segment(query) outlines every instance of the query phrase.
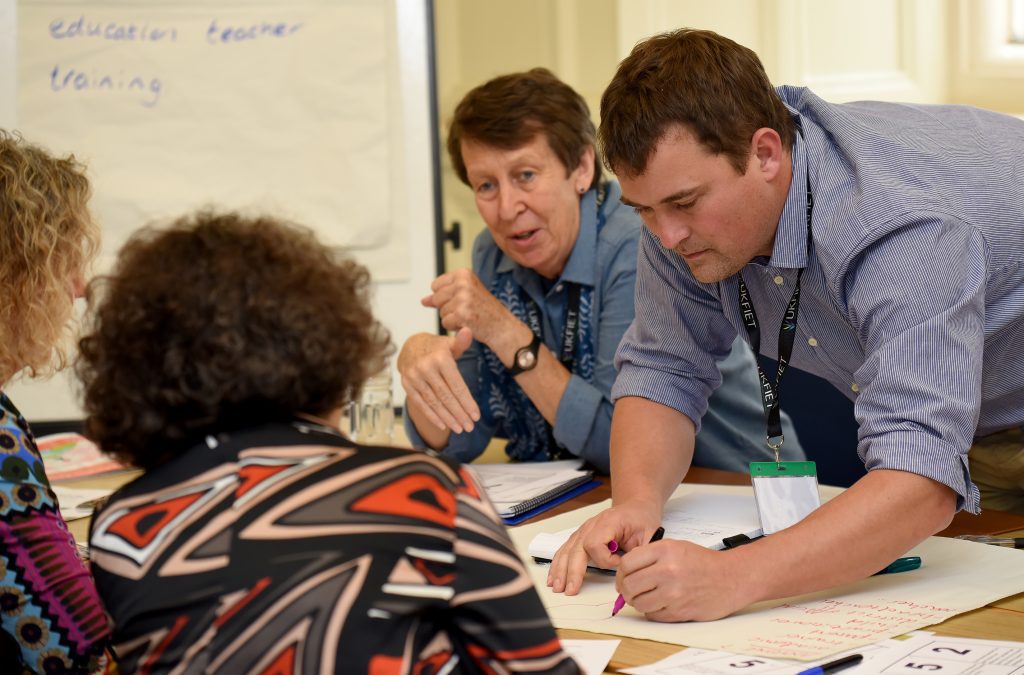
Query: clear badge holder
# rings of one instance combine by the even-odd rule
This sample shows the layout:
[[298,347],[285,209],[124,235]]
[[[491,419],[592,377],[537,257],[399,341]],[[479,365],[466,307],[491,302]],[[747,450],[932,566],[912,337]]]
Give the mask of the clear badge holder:
[[790,461],[776,462],[750,462],[750,469],[755,499],[763,533],[767,535],[786,528],[800,521],[820,505],[815,463],[811,461]]

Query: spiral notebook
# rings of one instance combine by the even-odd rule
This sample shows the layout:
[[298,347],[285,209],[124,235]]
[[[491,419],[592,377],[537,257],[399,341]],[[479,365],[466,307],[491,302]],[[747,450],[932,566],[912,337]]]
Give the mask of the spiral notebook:
[[557,504],[569,493],[576,494],[600,483],[593,480],[592,471],[583,469],[581,459],[549,462],[486,464],[472,464],[467,466],[477,477],[501,517],[509,524],[513,524]]

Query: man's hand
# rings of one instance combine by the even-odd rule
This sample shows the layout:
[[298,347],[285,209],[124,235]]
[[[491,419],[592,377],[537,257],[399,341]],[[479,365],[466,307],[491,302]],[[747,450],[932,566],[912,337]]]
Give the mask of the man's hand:
[[[398,357],[397,366],[401,376],[402,385],[410,402],[410,409],[419,412],[432,424],[440,430],[459,433],[473,430],[473,423],[480,419],[480,411],[457,367],[456,360],[472,343],[473,333],[467,328],[463,328],[454,336],[441,336],[424,333],[413,335],[404,344]],[[424,430],[417,427],[422,434]]]
[[579,592],[589,560],[600,567],[612,569],[618,566],[620,557],[609,552],[608,543],[615,540],[618,549],[627,552],[647,545],[654,532],[659,526],[665,502],[685,474],[693,451],[694,425],[685,415],[666,406],[635,396],[621,398],[616,404],[611,431],[611,469],[614,506],[585,522],[555,554],[548,575],[547,583],[554,591],[574,595]]
[[712,551],[684,542],[666,540],[638,547],[620,559],[616,585],[626,601],[654,621],[711,620],[727,616],[755,602],[811,593],[866,578],[881,569],[928,536],[947,526],[956,509],[956,494],[946,486],[919,475],[878,468],[792,526],[734,550]]
[[667,622],[715,620],[729,615],[751,603],[751,599],[741,595],[746,585],[741,582],[745,575],[732,564],[739,558],[731,552],[714,551],[686,541],[663,540],[635,548],[621,558],[616,579],[616,587],[628,604],[644,614],[650,620]]
[[656,505],[643,502],[628,502],[611,508],[584,522],[554,556],[548,573],[547,584],[554,591],[574,595],[579,592],[589,561],[602,568],[614,569],[622,559],[610,549],[609,543],[615,541],[617,550],[628,551],[647,544],[654,531],[658,528],[661,511]]

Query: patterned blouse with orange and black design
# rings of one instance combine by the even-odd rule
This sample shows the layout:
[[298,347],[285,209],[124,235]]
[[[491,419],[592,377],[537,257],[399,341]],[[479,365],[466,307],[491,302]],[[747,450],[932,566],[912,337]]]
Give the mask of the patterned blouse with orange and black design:
[[452,461],[414,450],[355,446],[326,427],[299,420],[208,437],[205,442],[118,491],[94,520],[91,541],[94,575],[115,623],[114,641],[123,669],[130,673],[145,666],[155,673],[178,666],[182,672],[295,673],[578,673],[577,666],[562,649],[528,575],[505,530],[475,481]]
[[56,498],[50,487],[40,454],[28,424],[6,394],[0,392],[0,628],[0,673],[25,668],[38,673],[91,673],[103,668],[102,656],[110,628],[88,570],[79,558],[73,538],[60,514]]

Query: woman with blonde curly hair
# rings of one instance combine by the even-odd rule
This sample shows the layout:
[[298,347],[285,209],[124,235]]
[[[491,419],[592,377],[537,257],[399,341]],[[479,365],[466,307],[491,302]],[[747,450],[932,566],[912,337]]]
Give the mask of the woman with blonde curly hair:
[[254,672],[579,672],[558,641],[520,559],[480,486],[452,460],[413,450],[355,445],[339,432],[340,412],[391,350],[388,334],[370,314],[367,270],[319,243],[309,232],[268,218],[204,212],[181,219],[167,230],[144,230],[125,245],[112,276],[89,288],[94,325],[81,343],[77,369],[85,387],[86,433],[106,451],[146,472],[114,495],[93,521],[90,543],[96,583],[114,621],[114,641],[123,671]]
[[[88,571],[78,558],[74,542],[64,523],[29,425],[5,393],[0,394],[0,672],[91,672],[101,667],[100,659],[110,628]],[[0,383],[4,386],[23,369],[31,376],[49,374],[65,365],[64,339],[72,313],[73,299],[81,294],[86,267],[98,247],[98,233],[87,208],[91,189],[82,165],[72,157],[58,158],[14,135],[0,130],[0,294]]]

